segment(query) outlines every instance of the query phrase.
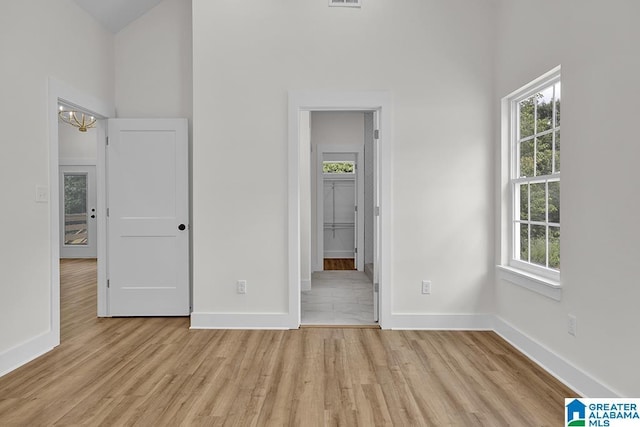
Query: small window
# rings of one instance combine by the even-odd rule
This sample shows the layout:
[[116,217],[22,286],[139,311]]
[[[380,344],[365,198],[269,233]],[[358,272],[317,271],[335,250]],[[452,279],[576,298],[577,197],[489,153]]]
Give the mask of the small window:
[[511,206],[510,266],[525,270],[558,280],[560,268],[560,178],[561,163],[560,158],[561,147],[560,132],[561,84],[559,71],[549,77],[526,86],[509,99],[510,121],[510,136],[509,147],[511,162],[511,170],[509,182]]
[[323,161],[323,173],[328,174],[355,174],[355,162],[351,161]]
[[329,0],[329,6],[332,7],[361,7],[361,0]]

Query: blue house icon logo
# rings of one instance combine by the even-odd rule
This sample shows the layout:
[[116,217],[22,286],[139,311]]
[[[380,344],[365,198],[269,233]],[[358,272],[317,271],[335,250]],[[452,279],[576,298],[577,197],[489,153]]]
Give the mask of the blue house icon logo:
[[581,426],[585,426],[585,422],[586,418],[585,415],[586,409],[586,405],[579,400],[575,399],[566,406],[567,420],[567,427]]

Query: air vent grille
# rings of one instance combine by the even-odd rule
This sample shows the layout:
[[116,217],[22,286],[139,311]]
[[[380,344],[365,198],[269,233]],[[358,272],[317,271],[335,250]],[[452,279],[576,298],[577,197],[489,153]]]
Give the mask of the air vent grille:
[[329,0],[329,6],[334,7],[361,7],[361,0]]

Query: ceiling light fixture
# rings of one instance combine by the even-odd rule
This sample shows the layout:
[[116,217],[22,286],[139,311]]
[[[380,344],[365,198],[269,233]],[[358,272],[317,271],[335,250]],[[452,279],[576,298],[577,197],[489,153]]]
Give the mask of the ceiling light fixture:
[[84,113],[71,110],[64,110],[64,106],[60,106],[59,116],[62,121],[75,127],[77,127],[80,132],[85,132],[89,129],[95,127],[96,119],[94,116],[89,116]]

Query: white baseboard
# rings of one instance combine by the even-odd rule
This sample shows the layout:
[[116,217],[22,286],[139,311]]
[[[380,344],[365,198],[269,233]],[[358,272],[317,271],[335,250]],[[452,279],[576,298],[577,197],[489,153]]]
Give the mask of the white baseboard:
[[286,313],[267,314],[235,313],[201,313],[195,312],[191,314],[191,325],[190,329],[297,329],[298,326],[292,316]]
[[311,289],[311,279],[305,279],[301,280],[301,291],[310,291]]
[[22,366],[53,349],[56,345],[53,341],[52,336],[52,332],[46,332],[24,343],[7,350],[0,354],[0,377]]
[[438,314],[391,314],[390,319],[384,319],[383,327],[387,329],[422,330],[493,330],[493,315],[489,314],[456,314],[452,315]]
[[495,315],[494,331],[522,353],[549,373],[582,396],[596,398],[605,398],[620,397],[620,395],[588,374],[572,365],[572,364],[556,354],[552,351],[520,331],[499,317]]

